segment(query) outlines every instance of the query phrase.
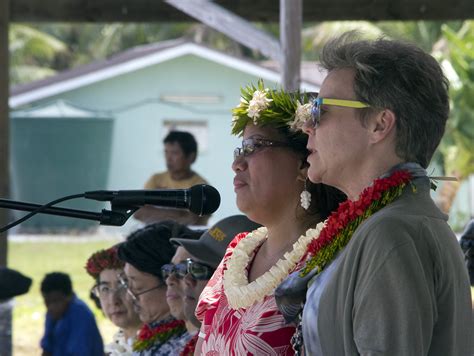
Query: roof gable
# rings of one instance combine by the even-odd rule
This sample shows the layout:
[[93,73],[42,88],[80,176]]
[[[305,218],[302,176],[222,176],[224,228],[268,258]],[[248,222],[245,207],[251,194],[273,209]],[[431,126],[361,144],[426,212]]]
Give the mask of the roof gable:
[[[98,61],[63,72],[51,77],[38,81],[14,87],[11,92],[9,103],[12,109],[20,106],[105,80],[148,67],[186,55],[194,55],[225,66],[271,81],[281,82],[281,74],[276,70],[267,68],[249,60],[237,57],[194,43],[182,40],[172,40],[149,45],[135,47],[104,60]],[[318,87],[315,83],[301,82],[302,89],[309,91],[318,91]]]

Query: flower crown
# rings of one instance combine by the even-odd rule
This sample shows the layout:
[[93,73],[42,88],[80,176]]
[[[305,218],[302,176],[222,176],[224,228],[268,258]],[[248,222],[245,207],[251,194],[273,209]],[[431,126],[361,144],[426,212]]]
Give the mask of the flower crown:
[[97,279],[102,271],[106,269],[121,269],[124,267],[125,263],[118,258],[117,247],[114,246],[108,249],[98,251],[91,256],[88,260],[85,267],[87,273],[95,279]]
[[309,94],[297,92],[289,93],[282,90],[272,90],[265,88],[263,80],[259,79],[256,87],[252,84],[241,89],[241,96],[239,105],[232,110],[232,135],[241,136],[248,123],[252,122],[256,125],[271,125],[277,127],[282,127],[287,126],[294,131],[301,130],[303,125],[311,116],[311,106]]

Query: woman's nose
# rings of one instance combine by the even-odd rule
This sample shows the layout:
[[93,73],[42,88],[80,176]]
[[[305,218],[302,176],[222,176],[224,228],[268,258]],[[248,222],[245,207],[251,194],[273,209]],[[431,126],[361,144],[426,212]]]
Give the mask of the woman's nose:
[[246,160],[243,155],[238,155],[240,156],[235,157],[232,164],[232,170],[235,172],[242,171],[246,169],[247,164]]

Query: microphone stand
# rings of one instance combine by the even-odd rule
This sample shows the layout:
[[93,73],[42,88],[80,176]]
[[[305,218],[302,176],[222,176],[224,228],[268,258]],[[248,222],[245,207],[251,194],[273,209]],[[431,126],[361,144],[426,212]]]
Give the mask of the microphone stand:
[[[111,204],[112,210],[103,209],[100,213],[74,209],[54,207],[46,207],[38,213],[53,215],[98,221],[101,225],[118,226],[122,226],[139,207],[112,202]],[[0,199],[0,208],[6,208],[16,210],[33,212],[42,206],[42,205],[17,201],[4,199]]]

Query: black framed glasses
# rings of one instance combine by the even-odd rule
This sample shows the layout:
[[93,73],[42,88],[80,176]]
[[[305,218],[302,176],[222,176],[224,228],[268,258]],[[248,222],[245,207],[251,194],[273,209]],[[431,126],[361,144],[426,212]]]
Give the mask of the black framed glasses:
[[290,147],[289,143],[260,138],[250,138],[242,141],[242,146],[234,149],[234,160],[242,156],[246,157],[252,154],[256,151],[262,148],[267,147]]
[[116,294],[120,296],[123,296],[126,292],[126,288],[123,284],[119,282],[118,286],[115,288],[113,288],[106,284],[99,284],[93,287],[92,292],[96,297],[101,298],[107,298],[111,296]]
[[315,129],[319,127],[321,119],[322,113],[324,113],[323,105],[345,107],[359,109],[370,107],[371,106],[360,101],[340,99],[336,99],[324,98],[319,97],[315,99],[314,98],[311,110],[311,119],[305,124],[309,127]]
[[174,274],[176,278],[183,279],[188,273],[194,280],[207,280],[211,277],[215,270],[214,268],[199,262],[195,261],[190,258],[189,257],[186,261],[178,264],[169,264],[163,265],[161,269],[162,277],[164,280],[173,274]]
[[118,278],[120,283],[126,290],[128,294],[132,299],[135,303],[139,301],[139,296],[140,296],[151,291],[161,288],[165,286],[165,284],[161,284],[152,288],[150,288],[140,292],[136,292],[132,290],[127,279],[124,275],[118,275]]

